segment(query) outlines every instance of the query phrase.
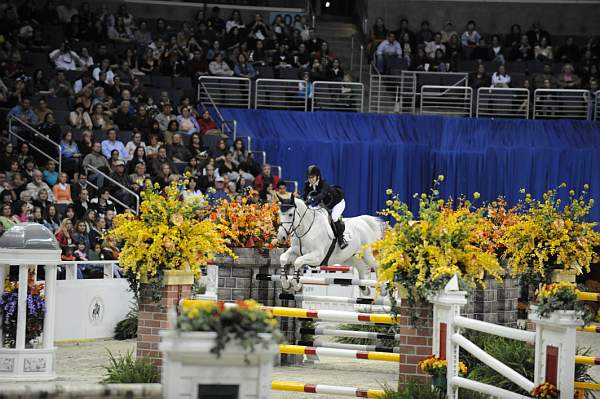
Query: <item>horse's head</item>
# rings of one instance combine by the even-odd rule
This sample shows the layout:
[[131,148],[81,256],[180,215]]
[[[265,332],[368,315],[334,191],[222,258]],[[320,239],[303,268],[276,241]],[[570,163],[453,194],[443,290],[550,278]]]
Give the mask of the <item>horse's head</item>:
[[298,200],[293,196],[288,199],[285,199],[278,196],[280,203],[280,222],[277,239],[281,241],[285,241],[289,239],[291,234],[294,230],[298,222],[297,217],[297,210]]

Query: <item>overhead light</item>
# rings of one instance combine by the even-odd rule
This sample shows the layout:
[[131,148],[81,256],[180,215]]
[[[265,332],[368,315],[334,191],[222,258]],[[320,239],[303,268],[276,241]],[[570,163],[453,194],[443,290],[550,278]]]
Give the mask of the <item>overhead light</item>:
[[331,6],[331,2],[327,1],[325,4],[325,7],[328,8]]

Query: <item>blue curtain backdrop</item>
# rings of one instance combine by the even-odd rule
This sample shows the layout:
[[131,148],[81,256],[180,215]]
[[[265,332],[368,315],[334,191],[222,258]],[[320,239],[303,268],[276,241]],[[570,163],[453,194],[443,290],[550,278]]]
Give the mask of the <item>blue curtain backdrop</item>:
[[[434,177],[441,174],[446,177],[440,191],[443,196],[455,196],[480,191],[482,200],[492,200],[503,194],[512,204],[520,197],[519,189],[524,188],[537,196],[563,182],[578,192],[586,182],[591,185],[591,197],[600,200],[600,122],[566,120],[546,121],[473,119],[404,115],[390,115],[320,112],[311,113],[279,111],[224,109],[225,120],[237,119],[239,135],[251,135],[253,149],[266,151],[268,162],[282,166],[284,178],[304,182],[307,165],[318,164],[327,180],[344,187],[346,194],[346,215],[373,214],[385,205],[387,188],[393,188],[414,210],[416,202],[413,198],[414,193],[428,190]],[[593,210],[592,220],[600,221],[600,203]]]

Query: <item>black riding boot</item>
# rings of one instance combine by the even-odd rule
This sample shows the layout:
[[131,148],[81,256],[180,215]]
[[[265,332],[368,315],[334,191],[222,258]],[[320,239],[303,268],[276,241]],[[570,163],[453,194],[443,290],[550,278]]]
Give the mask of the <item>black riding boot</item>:
[[344,238],[345,225],[341,219],[338,220],[338,221],[334,223],[336,238],[337,238],[340,249],[345,249],[348,245]]

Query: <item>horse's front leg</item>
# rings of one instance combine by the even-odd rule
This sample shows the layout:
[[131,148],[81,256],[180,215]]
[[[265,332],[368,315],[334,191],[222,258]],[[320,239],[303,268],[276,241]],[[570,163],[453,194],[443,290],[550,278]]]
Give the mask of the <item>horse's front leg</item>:
[[294,262],[294,279],[291,281],[295,291],[300,291],[302,288],[302,283],[300,283],[300,272],[302,268],[306,265],[315,266],[319,265],[323,258],[324,254],[317,252],[312,252],[305,255],[298,257]]
[[287,291],[290,287],[290,282],[287,276],[287,266],[292,264],[296,260],[298,256],[293,247],[289,247],[280,257],[280,271],[281,279],[280,281],[283,289]]

